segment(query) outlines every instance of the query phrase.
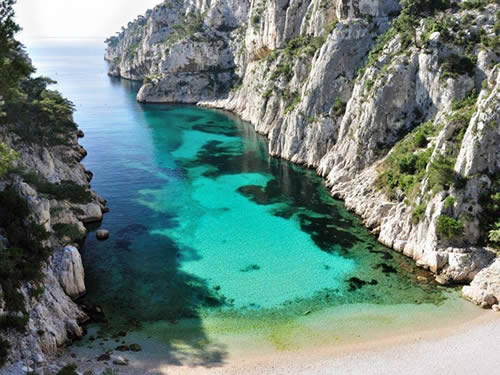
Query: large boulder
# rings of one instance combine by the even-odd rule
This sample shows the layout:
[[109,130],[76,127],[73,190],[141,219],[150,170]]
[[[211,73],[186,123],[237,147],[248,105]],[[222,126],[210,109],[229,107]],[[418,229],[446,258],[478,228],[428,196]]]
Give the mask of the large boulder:
[[485,308],[489,308],[494,306],[500,304],[500,258],[497,257],[490,265],[479,272],[475,277],[469,286],[463,287],[462,292],[465,297],[475,303]]
[[80,297],[86,292],[84,281],[84,269],[79,251],[73,246],[66,246],[61,257],[59,268],[59,280],[66,294],[73,299]]
[[78,215],[78,220],[82,221],[84,223],[88,223],[101,221],[103,217],[103,213],[100,205],[96,203],[90,203],[86,205],[78,205],[78,207],[81,211],[82,213]]

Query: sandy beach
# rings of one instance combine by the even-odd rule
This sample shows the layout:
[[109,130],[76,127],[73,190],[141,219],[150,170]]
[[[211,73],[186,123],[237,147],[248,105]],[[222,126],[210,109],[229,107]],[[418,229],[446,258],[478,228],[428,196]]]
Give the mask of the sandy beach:
[[[302,318],[298,325],[285,327],[286,337],[277,338],[276,331],[256,329],[251,335],[244,328],[240,333],[228,331],[227,326],[208,322],[207,327],[211,337],[210,343],[205,345],[191,345],[173,344],[173,340],[162,342],[150,339],[151,330],[127,335],[126,343],[139,342],[142,348],[140,352],[121,352],[113,350],[109,361],[96,361],[97,356],[118,345],[111,340],[87,347],[88,342],[69,348],[68,353],[61,359],[66,363],[76,362],[80,371],[91,369],[98,375],[106,366],[118,369],[120,374],[334,374],[494,374],[500,367],[500,314],[490,311],[486,311],[464,301],[454,301],[441,308],[422,306],[418,312],[405,314],[405,307],[390,308],[380,307],[367,310],[366,306],[350,307],[334,313],[326,311]],[[126,366],[119,366],[112,363],[117,357],[125,357],[130,363]],[[154,326],[154,330],[171,329]]]
[[[447,330],[423,333],[414,337],[400,337],[389,339],[384,342],[369,343],[349,348],[333,348],[316,351],[312,350],[267,360],[230,365],[225,368],[219,369],[196,371],[196,373],[219,374],[369,374],[377,375],[398,374],[440,374],[493,374],[500,370],[500,316],[491,314],[485,315],[469,324],[455,327],[458,331]],[[170,371],[167,373],[191,373],[185,370],[180,371]]]

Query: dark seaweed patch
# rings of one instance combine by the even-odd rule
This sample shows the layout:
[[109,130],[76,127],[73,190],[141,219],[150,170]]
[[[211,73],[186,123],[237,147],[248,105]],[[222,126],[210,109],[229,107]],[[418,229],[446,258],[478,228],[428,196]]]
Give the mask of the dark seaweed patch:
[[247,272],[260,270],[261,267],[255,264],[252,264],[242,269],[240,269],[240,272]]
[[131,241],[126,239],[115,240],[115,248],[126,251],[130,251],[131,249],[130,250]]
[[382,258],[385,260],[391,260],[394,258],[392,254],[391,254],[387,251],[374,250],[372,246],[370,249],[369,247],[369,252],[371,253],[378,254],[382,254]]
[[203,119],[203,117],[202,116],[192,115],[180,115],[185,121],[190,123],[197,122]]
[[310,234],[311,238],[318,247],[327,252],[338,251],[338,244],[345,251],[349,250],[361,240],[358,237],[346,230],[340,229],[333,225],[331,217],[314,217],[300,213],[298,216],[302,230]]
[[290,219],[297,211],[297,209],[293,207],[291,207],[287,205],[287,206],[280,207],[275,209],[272,211],[273,215],[286,219]]
[[237,192],[241,194],[250,200],[260,205],[267,205],[278,202],[277,200],[272,198],[265,192],[261,186],[255,185],[248,185],[237,188]]
[[213,166],[215,168],[205,172],[203,175],[210,178],[217,178],[223,175],[228,175],[244,173],[256,173],[265,169],[266,165],[264,161],[253,151],[236,152],[229,146],[219,141],[210,141],[205,144],[197,154],[196,159],[183,162],[185,168]]
[[195,125],[191,128],[194,130],[199,131],[206,133],[213,134],[223,134],[227,136],[238,136],[239,132],[234,128],[229,127],[223,123],[221,124],[216,124],[212,122],[209,122],[209,123],[201,125]]
[[352,277],[349,279],[345,281],[349,284],[349,292],[353,292],[357,290],[362,288],[367,285],[377,285],[378,281],[373,279],[369,282],[358,278],[356,277]]
[[392,266],[384,263],[380,263],[376,265],[375,264],[374,269],[381,269],[382,272],[386,274],[395,273],[397,273],[397,270]]
[[118,235],[122,236],[131,234],[138,235],[146,233],[148,230],[146,226],[142,224],[130,224],[123,228],[118,231]]

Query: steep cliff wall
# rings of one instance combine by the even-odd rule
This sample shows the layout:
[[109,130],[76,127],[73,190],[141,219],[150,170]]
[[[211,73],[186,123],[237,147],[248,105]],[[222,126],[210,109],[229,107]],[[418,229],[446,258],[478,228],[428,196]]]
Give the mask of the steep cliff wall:
[[[83,239],[87,232],[84,223],[100,221],[105,210],[105,202],[88,188],[91,175],[80,162],[87,152],[78,144],[76,128],[69,132],[63,144],[52,146],[37,142],[26,142],[25,138],[11,131],[11,127],[3,125],[0,131],[0,143],[17,152],[17,159],[9,174],[0,179],[0,193],[2,204],[0,211],[0,221],[4,227],[0,228],[2,263],[7,262],[1,270],[2,276],[11,271],[15,273],[12,283],[4,279],[0,282],[0,318],[2,322],[0,336],[9,343],[8,362],[2,373],[15,373],[25,366],[35,368],[39,371],[52,363],[51,359],[65,344],[82,335],[80,324],[88,318],[73,301],[85,293],[84,272],[77,242]],[[29,241],[19,250],[15,250],[14,246],[22,246],[17,238],[16,230]],[[37,257],[33,254],[42,248],[47,260]],[[18,259],[14,254],[27,259],[25,263]],[[38,271],[36,261],[42,262]],[[25,224],[19,225],[18,218]],[[11,227],[9,221],[16,222]]]
[[[358,0],[255,0],[249,1],[215,0],[210,2],[166,1],[132,23],[118,35],[109,39],[106,57],[110,63],[110,74],[144,81],[137,100],[151,102],[187,102],[230,110],[252,123],[257,131],[268,136],[270,154],[314,168],[326,178],[334,196],[344,199],[348,208],[359,214],[383,243],[415,259],[419,264],[437,273],[439,282],[470,282],[479,271],[490,264],[495,254],[491,247],[499,246],[491,234],[500,214],[500,91],[499,6],[496,1]],[[497,271],[492,277],[498,286],[500,276]],[[497,294],[490,305],[500,300]]]
[[53,358],[63,346],[83,333],[79,324],[88,318],[73,301],[85,293],[84,272],[78,246],[88,232],[83,223],[101,221],[106,203],[90,189],[91,174],[80,162],[87,153],[78,143],[78,138],[84,136],[73,121],[73,104],[48,86],[54,82],[44,77],[32,77],[34,69],[21,44],[13,37],[18,28],[13,21],[12,4],[3,4],[0,31],[1,46],[0,51],[0,74],[2,81],[0,88],[0,374],[54,373],[58,371]]

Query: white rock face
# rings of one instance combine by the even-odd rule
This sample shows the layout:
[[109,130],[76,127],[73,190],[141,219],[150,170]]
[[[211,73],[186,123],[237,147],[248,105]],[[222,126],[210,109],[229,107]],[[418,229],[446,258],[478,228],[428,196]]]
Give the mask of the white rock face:
[[391,0],[373,1],[375,0],[341,0],[337,2],[337,8],[336,13],[338,18],[341,19],[358,18],[365,15],[376,17],[385,17],[398,12],[400,9],[399,3]]
[[[39,284],[28,282],[22,283],[21,292],[24,298],[28,317],[25,334],[10,330],[5,338],[11,343],[10,362],[1,372],[17,374],[25,363],[37,363],[37,371],[47,371],[54,356],[63,346],[75,338],[81,337],[83,332],[79,324],[88,318],[73,301],[85,293],[84,272],[81,257],[77,249],[71,245],[74,239],[83,239],[87,232],[83,223],[101,220],[105,201],[94,193],[90,194],[90,204],[76,204],[66,200],[47,199],[45,195],[38,192],[35,184],[28,184],[21,176],[17,176],[8,184],[0,183],[0,191],[8,187],[15,190],[20,198],[27,202],[30,214],[28,220],[34,224],[43,226],[50,236],[42,245],[54,251],[42,269],[43,277]],[[67,144],[48,148],[36,144],[24,145],[13,134],[0,132],[0,141],[8,144],[19,153],[18,166],[52,183],[71,181],[88,189],[91,175],[80,162],[87,152],[78,144],[76,129]],[[58,232],[58,224],[69,226],[73,231],[70,235],[79,238],[71,238]],[[0,314],[15,312],[6,310],[2,291],[0,289]],[[36,297],[31,294],[33,290],[38,290]],[[0,237],[6,233],[0,229]]]
[[500,70],[500,66],[496,65],[492,72],[488,75],[486,83],[486,88],[482,90],[478,101],[478,110],[474,115],[465,135],[455,169],[456,172],[468,177],[477,174],[486,172],[493,174],[500,170]]
[[[392,32],[382,45],[374,42],[389,29],[391,20],[400,11],[400,2],[388,0],[341,0],[326,2],[318,0],[238,1],[216,1],[208,14],[205,2],[187,2],[183,5],[158,6],[110,41],[106,56],[110,63],[110,72],[130,79],[130,72],[140,72],[136,78],[150,76],[138,95],[138,100],[158,102],[180,101],[229,110],[253,124],[257,132],[268,135],[270,154],[315,168],[325,178],[335,197],[345,200],[346,207],[362,217],[365,224],[377,234],[380,242],[417,260],[419,264],[438,274],[441,282],[470,282],[495,254],[480,246],[485,230],[480,221],[484,209],[480,198],[495,191],[500,184],[497,176],[500,171],[500,112],[498,52],[472,38],[480,33],[493,37],[499,5],[491,3],[482,9],[462,10],[455,8],[446,12],[460,26],[454,30],[429,31],[429,19],[422,18],[410,40],[400,33]],[[391,198],[377,185],[389,155],[417,127],[426,122],[431,123],[432,133],[418,152],[428,152],[428,159],[424,174],[410,198],[400,188]],[[430,178],[432,166],[445,157],[455,174],[449,186],[434,187]],[[177,39],[172,37],[179,14],[184,15],[186,24],[195,15],[203,14],[203,26],[195,28],[196,32]],[[464,228],[451,239],[439,232],[438,224],[443,216],[459,221]],[[140,41],[140,51],[131,60],[124,51],[133,42]],[[433,21],[443,25],[445,14],[437,11]],[[472,60],[466,58],[453,65],[454,56],[459,59],[467,54],[477,56]],[[470,48],[467,52],[459,38],[470,38]],[[218,81],[206,71],[226,74]],[[169,41],[166,48],[156,46],[160,39]],[[467,97],[472,96],[477,101],[467,108]],[[421,211],[419,219],[414,218],[417,205]],[[454,203],[450,207],[447,198],[452,198]]]
[[84,282],[84,271],[81,257],[77,248],[73,246],[66,246],[61,254],[59,266],[59,280],[66,294],[73,299],[75,299],[85,294],[86,290]]

